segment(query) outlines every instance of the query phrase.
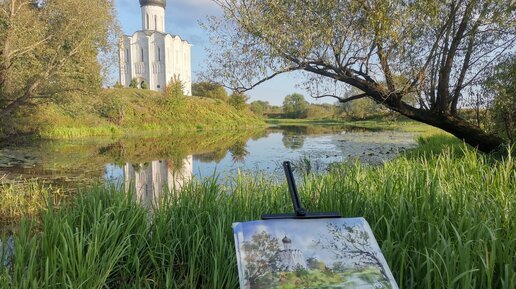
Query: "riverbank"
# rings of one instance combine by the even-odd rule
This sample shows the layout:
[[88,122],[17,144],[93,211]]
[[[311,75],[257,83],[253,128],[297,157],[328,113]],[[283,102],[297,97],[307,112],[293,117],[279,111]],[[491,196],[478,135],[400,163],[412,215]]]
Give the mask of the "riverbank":
[[[449,136],[422,138],[420,147],[380,166],[372,167],[358,163],[334,165],[328,173],[305,176],[300,192],[308,211],[337,211],[346,217],[364,216],[368,220],[397,281],[401,288],[435,289],[454,288],[496,288],[507,289],[516,287],[516,273],[513,269],[513,258],[516,254],[516,209],[516,172],[512,158],[498,159],[479,153],[463,144],[456,144]],[[15,233],[16,254],[12,276],[12,288],[29,288],[31,283],[40,288],[65,288],[82,286],[86,288],[238,288],[238,279],[231,224],[236,221],[257,220],[261,214],[288,211],[290,202],[285,184],[275,182],[266,176],[249,176],[239,175],[231,187],[222,186],[214,180],[196,181],[162,200],[151,213],[121,190],[99,186],[86,188],[67,206],[45,208],[34,222],[23,222]],[[439,151],[427,151],[436,144],[444,142]],[[4,280],[10,279],[8,272],[3,271]]]
[[172,132],[206,130],[235,129],[243,129],[251,127],[266,127],[265,122],[247,110],[238,110],[226,103],[221,101],[196,97],[190,97],[168,98],[156,91],[126,88],[122,89],[103,89],[98,95],[71,95],[57,102],[39,104],[38,109],[27,108],[0,125],[0,136],[21,135],[31,135],[36,137],[56,139],[69,138],[80,138],[94,136],[111,136],[120,137],[124,136],[166,134]]
[[420,133],[424,136],[428,136],[438,134],[449,134],[442,130],[423,123],[414,121],[406,118],[401,118],[396,120],[382,119],[376,119],[353,121],[334,119],[278,119],[266,119],[266,121],[269,125],[278,126],[296,126],[319,125],[341,125],[360,128],[376,130],[398,130],[408,132]]

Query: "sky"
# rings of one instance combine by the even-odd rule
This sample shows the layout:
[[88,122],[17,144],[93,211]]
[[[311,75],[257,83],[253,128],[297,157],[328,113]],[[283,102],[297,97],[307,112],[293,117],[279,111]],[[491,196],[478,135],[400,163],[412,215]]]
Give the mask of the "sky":
[[[207,16],[218,15],[222,14],[221,9],[210,0],[167,0],[166,17],[166,32],[174,35],[178,35],[193,45],[192,50],[192,82],[198,81],[198,76],[203,70],[204,64],[208,61],[205,50],[210,45],[207,32],[201,28],[199,22],[204,21]],[[331,103],[335,100],[317,100],[309,97],[308,93],[295,85],[300,82],[300,78],[293,74],[280,76],[265,83],[255,88],[246,94],[250,96],[250,101],[260,100],[267,101],[273,105],[281,105],[285,96],[296,92],[303,94],[308,101],[314,103]],[[122,28],[124,34],[129,35],[142,28],[141,25],[140,6],[138,0],[115,0],[116,7],[118,15],[118,20]]]

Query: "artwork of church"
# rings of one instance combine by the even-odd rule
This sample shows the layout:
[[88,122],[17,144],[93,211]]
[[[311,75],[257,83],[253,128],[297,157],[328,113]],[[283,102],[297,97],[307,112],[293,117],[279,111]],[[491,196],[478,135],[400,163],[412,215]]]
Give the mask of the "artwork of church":
[[292,241],[286,235],[282,240],[283,245],[283,249],[278,251],[278,255],[279,267],[282,271],[287,272],[291,272],[297,269],[301,268],[306,269],[307,265],[303,254],[300,250],[292,247]]
[[162,91],[172,79],[179,79],[184,84],[184,95],[191,95],[191,44],[176,35],[172,35],[165,32],[165,16],[166,0],[139,0],[141,8],[142,26],[142,30],[136,32],[132,35],[123,37],[120,44],[119,56],[120,80],[120,84],[128,88],[134,78],[139,88],[145,87],[152,90]]

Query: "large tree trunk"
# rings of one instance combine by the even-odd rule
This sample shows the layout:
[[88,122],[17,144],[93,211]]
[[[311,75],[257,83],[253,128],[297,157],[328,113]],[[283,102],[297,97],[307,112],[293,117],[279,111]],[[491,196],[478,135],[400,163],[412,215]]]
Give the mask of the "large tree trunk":
[[395,110],[411,119],[439,128],[453,135],[474,147],[478,148],[481,152],[489,153],[503,146],[505,142],[503,139],[495,135],[486,133],[480,128],[470,123],[459,117],[451,115],[433,112],[428,110],[416,109],[401,102],[397,107],[391,109]]

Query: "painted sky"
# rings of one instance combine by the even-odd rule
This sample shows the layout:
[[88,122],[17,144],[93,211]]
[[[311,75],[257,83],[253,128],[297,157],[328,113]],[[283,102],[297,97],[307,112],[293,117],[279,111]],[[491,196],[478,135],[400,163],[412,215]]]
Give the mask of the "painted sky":
[[[171,34],[178,35],[192,44],[192,66],[193,82],[197,80],[199,73],[203,71],[204,64],[209,61],[206,56],[205,49],[210,45],[209,42],[207,32],[202,29],[199,23],[203,21],[210,15],[221,15],[221,9],[210,0],[168,0],[166,12],[166,31]],[[292,93],[296,92],[304,94],[307,100],[314,103],[333,103],[334,101],[330,99],[326,100],[316,100],[309,97],[307,92],[295,85],[300,82],[299,78],[292,74],[278,77],[257,87],[247,94],[251,97],[250,101],[259,100],[269,101],[272,105],[281,105],[285,96]],[[115,0],[118,15],[118,19],[124,33],[129,34],[141,29],[141,21],[139,0]]]
[[[282,244],[281,240],[286,236],[292,241],[292,248],[301,250],[303,252],[305,259],[313,257],[324,262],[329,266],[333,266],[334,262],[339,261],[351,267],[355,260],[345,260],[337,258],[332,252],[322,249],[316,242],[320,240],[332,239],[328,233],[326,225],[331,222],[337,224],[345,224],[349,226],[356,226],[364,230],[371,236],[373,234],[363,218],[352,218],[340,219],[319,219],[297,220],[290,219],[280,220],[254,221],[241,223],[235,228],[235,232],[241,234],[239,239],[243,241],[249,241],[254,234],[264,231],[268,232],[271,236],[277,238],[282,249]],[[379,250],[375,241],[371,241],[371,250]]]

